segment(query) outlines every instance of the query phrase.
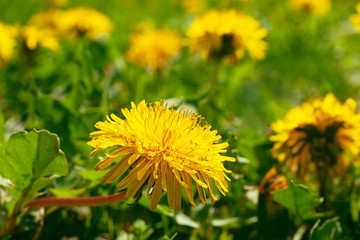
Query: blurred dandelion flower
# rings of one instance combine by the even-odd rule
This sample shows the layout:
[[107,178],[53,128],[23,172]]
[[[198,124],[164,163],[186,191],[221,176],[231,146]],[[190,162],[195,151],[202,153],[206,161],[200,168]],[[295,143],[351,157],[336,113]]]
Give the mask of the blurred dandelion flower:
[[331,0],[289,0],[290,7],[295,10],[298,10],[307,11],[312,14],[316,16],[321,16],[325,14],[330,10],[331,4]]
[[125,56],[127,61],[133,63],[137,63],[140,65],[148,67],[154,70],[160,69],[164,67],[168,60],[170,58],[176,55],[180,52],[182,45],[182,38],[176,33],[170,30],[166,29],[150,29],[152,28],[138,32],[134,33],[130,36],[130,48],[127,52]]
[[224,168],[223,161],[236,161],[232,158],[218,154],[226,151],[227,143],[218,143],[221,137],[207,124],[201,126],[202,117],[183,106],[178,112],[172,106],[169,110],[167,102],[156,102],[152,105],[142,101],[136,106],[132,101],[130,110],[122,109],[125,120],[121,119],[113,114],[107,117],[107,122],[97,122],[95,126],[100,130],[91,133],[92,140],[87,144],[96,149],[91,153],[92,156],[110,147],[119,147],[104,157],[95,167],[96,170],[101,170],[111,165],[116,159],[121,158],[102,179],[102,183],[111,183],[121,177],[128,169],[132,171],[116,186],[120,190],[127,188],[126,198],[134,197],[147,184],[147,195],[150,201],[150,209],[154,210],[159,202],[162,191],[166,191],[169,205],[171,209],[177,210],[181,209],[181,187],[183,187],[190,203],[195,206],[192,188],[192,180],[195,181],[200,199],[203,203],[207,203],[205,189],[207,189],[212,203],[216,198],[213,191],[213,182],[224,196],[227,191],[228,184],[225,179],[230,180],[223,172],[231,172]]
[[63,6],[67,5],[68,1],[69,0],[45,0],[49,3],[48,4],[61,7],[62,6]]
[[204,0],[183,0],[182,3],[182,5],[186,12],[192,14],[198,13],[204,9],[205,5],[205,4]]
[[50,49],[54,51],[58,50],[59,48],[59,43],[54,32],[52,31],[53,30],[40,28],[35,26],[28,25],[22,28],[21,37],[24,42],[26,47],[30,50],[34,50],[41,46],[42,47]]
[[274,166],[275,167],[270,168],[270,170],[266,173],[259,186],[260,192],[264,194],[267,193],[271,193],[275,191],[287,188],[288,186],[286,177],[282,174],[281,175],[280,170],[279,168]]
[[61,30],[69,34],[73,38],[77,38],[86,35],[90,40],[94,40],[99,37],[105,35],[109,33],[113,30],[113,25],[109,18],[96,10],[96,9],[82,7],[73,8],[65,11],[58,23]]
[[17,27],[9,25],[3,24],[5,23],[0,22],[0,67],[4,65],[4,63],[8,61],[13,57],[15,50],[16,43],[16,39],[18,32],[18,31]]
[[235,62],[243,58],[246,50],[247,50],[253,60],[260,60],[265,58],[265,52],[268,46],[266,42],[262,40],[267,34],[267,29],[261,28],[258,21],[251,17],[243,14],[232,9],[223,11],[211,10],[201,17],[196,19],[188,29],[187,34],[190,40],[191,53],[201,52],[208,59],[224,59],[230,62]]
[[356,28],[358,33],[360,33],[360,3],[358,3],[356,7],[357,11],[357,14],[354,14],[350,16],[350,21],[355,28]]
[[270,140],[274,141],[275,143],[272,149],[272,155],[297,174],[303,180],[307,179],[311,171],[316,171],[318,179],[324,170],[335,176],[344,176],[346,168],[350,165],[350,160],[356,160],[360,150],[360,115],[356,113],[356,102],[352,99],[347,99],[345,103],[341,104],[332,93],[328,93],[324,99],[316,99],[305,103],[289,111],[283,120],[279,120],[270,126],[277,134],[270,136]]
[[60,24],[62,17],[63,19],[64,11],[60,10],[51,10],[47,11],[38,13],[31,17],[29,21],[28,20],[28,25],[35,26],[39,28],[52,30],[53,31],[57,33],[61,33],[60,30]]

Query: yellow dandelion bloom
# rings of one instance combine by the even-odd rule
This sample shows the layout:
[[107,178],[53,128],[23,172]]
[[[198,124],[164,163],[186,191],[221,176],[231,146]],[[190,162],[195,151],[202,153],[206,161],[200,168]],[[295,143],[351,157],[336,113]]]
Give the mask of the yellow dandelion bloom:
[[329,172],[335,176],[343,176],[350,160],[356,160],[360,150],[360,115],[356,113],[356,102],[352,99],[348,99],[343,105],[338,101],[332,93],[328,93],[324,99],[316,99],[305,103],[289,111],[283,120],[279,120],[270,126],[277,134],[270,136],[270,140],[274,141],[275,143],[272,149],[272,156],[283,162],[303,180],[307,179],[311,171],[315,170],[317,171],[321,168],[326,168]]
[[211,10],[201,17],[196,19],[188,29],[187,34],[190,40],[191,53],[201,52],[207,59],[223,59],[233,62],[240,60],[244,57],[245,50],[248,52],[252,59],[259,60],[264,59],[266,50],[268,48],[268,44],[263,39],[267,34],[267,29],[261,28],[258,21],[251,17],[243,14],[234,10],[227,10],[223,11]]
[[18,31],[16,27],[9,25],[3,24],[5,23],[0,22],[0,67],[4,65],[4,63],[10,60],[13,56],[15,51],[16,41],[16,37],[18,33]]
[[170,58],[176,55],[180,52],[182,45],[182,38],[176,33],[170,30],[166,29],[151,29],[138,32],[133,33],[130,38],[130,48],[127,52],[125,56],[126,60],[132,63],[136,63],[140,65],[148,67],[154,70],[163,68],[169,59]]
[[356,7],[357,11],[357,14],[354,14],[350,16],[350,21],[352,24],[356,29],[359,34],[360,32],[360,3],[358,3]]
[[172,107],[167,109],[167,103],[161,102],[156,102],[152,105],[143,101],[136,106],[132,101],[132,109],[122,109],[124,120],[113,114],[107,117],[107,122],[97,122],[95,126],[100,130],[91,133],[92,140],[87,144],[96,149],[91,153],[92,156],[108,148],[117,146],[117,148],[107,155],[94,167],[97,171],[109,166],[117,159],[121,158],[102,179],[102,183],[111,183],[123,176],[126,171],[132,169],[116,186],[120,190],[127,188],[126,198],[132,198],[147,183],[147,196],[150,201],[150,209],[154,210],[159,202],[162,191],[167,192],[168,203],[171,209],[177,210],[181,209],[181,190],[183,186],[190,203],[195,206],[192,188],[192,180],[196,183],[199,196],[203,203],[207,203],[205,189],[207,189],[212,202],[216,199],[213,190],[213,183],[224,196],[228,186],[226,181],[227,177],[224,172],[231,172],[224,168],[223,161],[233,161],[235,159],[218,154],[226,151],[227,143],[218,143],[221,137],[207,124],[201,126],[202,117],[184,107],[177,111]]
[[58,24],[61,29],[72,37],[77,38],[85,34],[89,39],[93,40],[105,34],[110,33],[113,29],[113,25],[110,19],[106,16],[94,9],[90,8],[80,7],[76,7],[78,8],[73,8],[66,11],[64,13]]
[[61,7],[62,6],[64,6],[68,4],[68,0],[45,0],[49,3],[48,4]]
[[287,188],[288,186],[286,177],[282,174],[280,173],[280,169],[276,167],[272,167],[265,175],[261,182],[259,186],[260,190],[260,192],[264,194],[267,193],[271,193],[278,190]]
[[289,0],[290,7],[295,10],[298,10],[307,11],[316,16],[321,16],[325,14],[330,10],[331,6],[331,0]]
[[28,22],[28,25],[35,26],[39,28],[44,28],[52,30],[58,33],[60,33],[60,24],[62,17],[63,19],[64,11],[60,10],[48,10],[50,11],[41,12],[32,16]]
[[198,13],[204,9],[205,5],[205,4],[204,0],[183,0],[182,3],[182,5],[186,12],[192,14]]
[[59,49],[59,43],[53,31],[49,30],[50,29],[45,29],[34,26],[29,25],[22,28],[21,37],[24,42],[26,47],[30,50],[34,50],[41,46],[42,47],[50,49],[55,51]]

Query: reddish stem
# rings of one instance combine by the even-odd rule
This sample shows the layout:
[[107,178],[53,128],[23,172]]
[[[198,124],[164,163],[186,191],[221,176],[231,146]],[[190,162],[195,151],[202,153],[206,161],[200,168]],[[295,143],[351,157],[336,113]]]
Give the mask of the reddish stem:
[[31,201],[27,206],[28,210],[45,207],[43,208],[52,207],[60,207],[83,206],[102,206],[124,201],[128,199],[126,197],[125,199],[126,191],[124,191],[119,193],[105,196],[87,197],[62,198],[55,197],[51,197],[39,198]]

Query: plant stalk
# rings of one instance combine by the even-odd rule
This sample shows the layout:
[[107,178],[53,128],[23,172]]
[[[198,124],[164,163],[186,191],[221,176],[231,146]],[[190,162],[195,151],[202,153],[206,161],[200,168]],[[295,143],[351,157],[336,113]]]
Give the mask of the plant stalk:
[[105,196],[87,197],[62,198],[56,197],[50,197],[40,198],[33,200],[27,205],[27,209],[30,210],[39,208],[60,207],[84,206],[88,206],[92,207],[97,206],[102,206],[120,202],[127,200],[125,197],[127,191],[124,191],[119,193]]

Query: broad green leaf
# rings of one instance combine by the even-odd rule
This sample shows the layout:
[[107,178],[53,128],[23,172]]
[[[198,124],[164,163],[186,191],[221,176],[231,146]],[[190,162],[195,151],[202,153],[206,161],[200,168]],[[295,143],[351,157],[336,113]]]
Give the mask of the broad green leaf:
[[303,219],[309,216],[308,212],[322,202],[315,196],[310,193],[306,186],[295,184],[291,182],[288,188],[279,190],[274,192],[274,201],[275,201],[284,206],[301,218]]
[[334,218],[326,220],[321,226],[320,223],[320,219],[315,223],[310,232],[310,240],[326,240],[339,239],[339,237],[342,232],[342,230],[339,221],[339,217],[334,217]]
[[28,133],[24,131],[18,132],[12,135],[9,140],[0,147],[0,174],[13,182],[19,190],[24,190],[27,188],[39,178],[56,174],[64,176],[68,173],[68,165],[64,153],[59,148],[59,138],[54,134],[52,134],[45,130],[39,131],[32,131]]

